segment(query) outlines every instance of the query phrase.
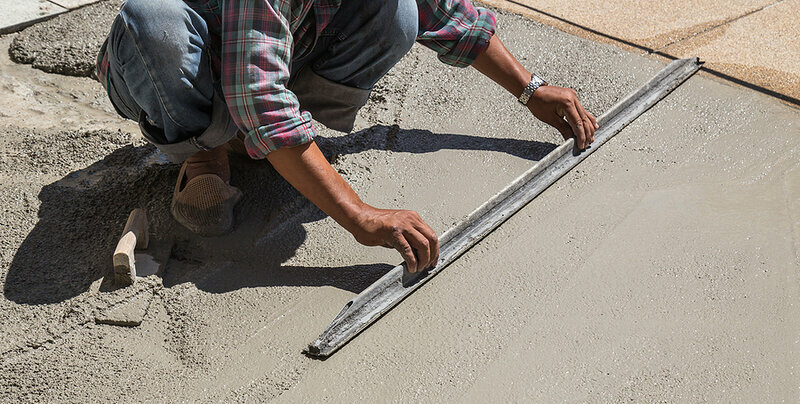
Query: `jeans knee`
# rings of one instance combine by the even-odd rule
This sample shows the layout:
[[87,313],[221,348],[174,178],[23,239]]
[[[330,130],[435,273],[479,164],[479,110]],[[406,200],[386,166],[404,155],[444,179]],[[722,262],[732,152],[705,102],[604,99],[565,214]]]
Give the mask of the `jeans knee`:
[[123,18],[128,29],[136,31],[149,31],[148,27],[152,26],[151,21],[155,18],[162,18],[166,15],[171,15],[175,14],[174,8],[180,6],[177,2],[169,0],[165,1],[141,0],[126,0],[120,9],[120,14]]
[[166,132],[166,139],[170,141],[184,133],[195,133],[207,126],[214,89],[207,48],[208,38],[207,26],[203,19],[181,0],[127,0],[120,12],[109,40],[109,59],[120,80],[117,85],[126,87],[130,97],[155,125]]
[[415,41],[418,34],[418,12],[416,0],[396,0],[388,3],[397,3],[394,14],[390,19],[385,31],[386,35],[393,45],[390,51],[397,54],[401,57],[410,50]]
[[202,47],[208,37],[207,25],[202,18],[181,0],[126,0],[121,9],[120,14],[124,20],[127,31],[141,49],[139,51],[156,52],[163,54],[182,54],[186,48],[188,41]]
[[140,20],[145,20],[150,15],[156,12],[158,6],[155,2],[148,0],[126,0],[120,8],[120,14],[124,15],[126,21],[130,21],[134,22]]

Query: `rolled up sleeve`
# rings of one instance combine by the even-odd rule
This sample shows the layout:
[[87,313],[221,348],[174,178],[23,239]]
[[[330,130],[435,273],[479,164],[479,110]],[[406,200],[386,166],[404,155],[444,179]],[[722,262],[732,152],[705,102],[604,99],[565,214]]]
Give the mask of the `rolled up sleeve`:
[[290,64],[293,46],[293,38],[289,23],[286,18],[287,11],[279,8],[289,6],[288,2],[261,0],[227,0],[223,9],[221,70],[222,90],[232,118],[246,136],[245,145],[250,156],[257,159],[265,158],[271,151],[309,143],[316,135],[316,130],[312,125],[311,113],[300,110],[299,102],[295,94],[287,88],[290,74]]
[[449,65],[460,67],[470,66],[474,61],[488,46],[490,39],[494,35],[496,27],[496,20],[494,14],[489,10],[474,6],[467,0],[417,0],[419,15],[419,29],[417,42],[437,52],[439,60]]

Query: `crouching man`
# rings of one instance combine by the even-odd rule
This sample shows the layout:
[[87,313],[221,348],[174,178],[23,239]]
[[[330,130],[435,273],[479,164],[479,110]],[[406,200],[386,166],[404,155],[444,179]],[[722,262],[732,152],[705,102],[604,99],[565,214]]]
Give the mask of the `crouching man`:
[[175,219],[190,230],[205,235],[223,234],[233,229],[233,209],[243,194],[231,185],[227,152],[244,151],[253,159],[268,159],[280,175],[363,244],[397,249],[413,273],[436,264],[439,252],[437,234],[413,211],[374,208],[362,201],[325,159],[313,140],[317,133],[311,117],[338,131],[351,132],[357,111],[365,104],[374,85],[407,53],[415,41],[435,51],[442,62],[457,67],[472,66],[510,92],[537,118],[558,129],[565,138],[574,137],[580,149],[592,142],[597,125],[594,117],[583,108],[573,90],[549,85],[526,69],[507,51],[495,33],[495,17],[490,11],[475,7],[467,0],[130,0],[122,7],[99,54],[97,73],[119,115],[138,121],[144,137],[176,163],[183,163],[174,191],[171,212]]

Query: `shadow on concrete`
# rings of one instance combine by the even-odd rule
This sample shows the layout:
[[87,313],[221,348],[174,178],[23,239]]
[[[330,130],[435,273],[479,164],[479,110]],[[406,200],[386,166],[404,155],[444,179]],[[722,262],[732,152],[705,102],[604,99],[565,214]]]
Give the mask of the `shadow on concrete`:
[[462,150],[475,150],[500,152],[536,162],[558,146],[555,144],[529,140],[524,140],[509,138],[485,137],[457,134],[442,134],[420,129],[402,129],[397,126],[376,125],[367,129],[331,139],[325,138],[319,138],[318,143],[325,153],[332,155],[354,153],[372,149],[379,149],[390,150],[394,152],[427,153],[445,149]]
[[[245,287],[274,286],[332,286],[358,293],[390,270],[392,265],[385,264],[338,267],[303,267],[282,265],[305,242],[306,234],[303,224],[323,219],[325,215],[284,181],[266,161],[255,161],[245,158],[231,158],[233,184],[243,190],[245,196],[237,208],[237,229],[223,237],[205,238],[193,234],[175,223],[169,213],[169,202],[179,166],[160,162],[153,146],[135,147],[129,145],[116,150],[102,160],[43,187],[38,196],[41,202],[38,212],[39,220],[17,250],[9,268],[4,286],[4,296],[14,302],[28,304],[48,304],[64,301],[87,291],[90,285],[111,270],[111,257],[128,214],[133,208],[142,207],[148,212],[152,240],[174,240],[175,245],[164,275],[164,286],[190,282],[207,292],[220,293]],[[328,159],[334,160],[340,155],[375,149],[414,153],[427,153],[442,149],[499,151],[530,160],[539,160],[557,145],[540,142],[450,134],[438,134],[421,130],[403,130],[396,126],[375,126],[349,135],[331,138],[318,137],[317,141]]]

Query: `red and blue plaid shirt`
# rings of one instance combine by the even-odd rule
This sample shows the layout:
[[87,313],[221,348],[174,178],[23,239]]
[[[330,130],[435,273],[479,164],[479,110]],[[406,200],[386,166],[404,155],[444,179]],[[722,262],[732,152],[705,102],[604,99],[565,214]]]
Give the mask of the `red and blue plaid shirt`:
[[[301,110],[296,95],[286,88],[290,73],[289,69],[293,54],[302,55],[309,51],[317,37],[330,22],[343,0],[184,0],[190,7],[201,15],[207,23],[211,37],[212,67],[221,79],[223,92],[232,118],[246,136],[245,144],[252,158],[263,158],[270,152],[281,148],[296,146],[310,142],[316,134],[309,112]],[[417,42],[437,52],[440,60],[447,64],[460,67],[469,66],[487,46],[495,30],[495,16],[486,9],[473,7],[468,0],[417,0],[419,15],[419,28]],[[108,60],[104,45],[98,57],[97,77],[107,87]]]

